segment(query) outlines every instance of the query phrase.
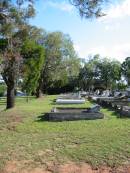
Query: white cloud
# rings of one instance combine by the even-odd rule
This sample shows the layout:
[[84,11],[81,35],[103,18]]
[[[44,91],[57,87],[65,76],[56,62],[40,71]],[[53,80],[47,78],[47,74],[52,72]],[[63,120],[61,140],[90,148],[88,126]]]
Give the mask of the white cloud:
[[112,5],[108,8],[110,9],[107,9],[105,13],[107,14],[107,15],[101,18],[100,17],[98,21],[103,23],[105,27],[105,30],[108,31],[116,31],[120,29],[122,23],[122,19],[127,18],[125,17],[130,17],[130,0],[123,0],[122,2],[115,5]]
[[123,0],[122,3],[121,3],[117,5],[112,5],[106,12],[107,15],[100,20],[106,21],[105,20],[117,19],[121,18],[128,17],[130,16],[130,0]]
[[117,23],[110,24],[106,24],[105,26],[105,30],[108,31],[114,31],[119,29],[121,25],[118,21]]
[[60,2],[52,1],[48,1],[48,5],[51,7],[58,9],[62,11],[68,12],[72,12],[74,8],[72,5],[64,1]]
[[84,58],[88,56],[88,55],[92,55],[99,54],[104,57],[110,57],[110,58],[119,60],[121,63],[126,57],[130,56],[130,43],[126,43],[124,44],[112,45],[108,47],[102,46],[95,47],[88,49],[87,48],[78,46],[78,49],[77,50],[75,49],[81,58]]

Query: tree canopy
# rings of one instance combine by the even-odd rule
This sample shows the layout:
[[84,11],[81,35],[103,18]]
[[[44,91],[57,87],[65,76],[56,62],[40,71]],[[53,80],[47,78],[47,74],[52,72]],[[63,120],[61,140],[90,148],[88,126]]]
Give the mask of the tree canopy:
[[[105,0],[69,0],[70,4],[71,4],[77,8],[79,12],[80,16],[86,18],[101,17],[105,15],[106,15],[103,11],[105,5],[106,5],[111,1]],[[27,1],[32,4],[33,3],[35,3],[35,0],[10,0],[11,1],[16,4],[16,3],[20,5],[21,5],[26,1],[27,3]],[[8,0],[2,0],[3,3],[4,1],[5,5],[8,1]],[[30,10],[32,13],[33,9],[32,6],[31,6]]]
[[71,4],[75,6],[79,11],[81,17],[89,18],[96,17],[101,17],[105,15],[102,10],[103,10],[103,6],[107,4],[108,0],[69,0]]
[[112,89],[117,86],[117,82],[120,81],[121,77],[121,64],[119,61],[111,60],[107,58],[102,58],[98,55],[94,55],[96,56],[90,58],[85,64],[83,68],[82,67],[79,75],[79,79],[81,83],[80,89],[82,87],[84,88],[82,89],[89,90],[89,91],[96,87],[107,89]]
[[78,76],[79,70],[80,62],[79,58],[78,58],[73,46],[73,43],[68,35],[66,35],[60,32],[51,32],[53,33],[48,33],[45,39],[44,40],[43,46],[45,49],[45,61],[41,74],[41,80],[39,81],[41,85],[41,90],[45,92],[50,88],[54,88],[57,84],[60,88],[61,87],[65,86],[68,82],[69,78],[74,78],[72,77]]

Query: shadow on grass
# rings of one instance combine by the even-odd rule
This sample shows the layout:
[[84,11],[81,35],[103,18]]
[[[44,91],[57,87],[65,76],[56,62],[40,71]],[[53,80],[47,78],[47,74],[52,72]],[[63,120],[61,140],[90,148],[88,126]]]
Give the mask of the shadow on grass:
[[1,104],[2,106],[7,104],[5,103],[7,102],[0,102],[0,106]]
[[112,114],[110,115],[118,118],[122,117],[120,116],[120,112],[112,108],[102,108],[104,109],[108,112],[109,112]]
[[[120,111],[115,109],[114,107],[108,106],[107,107],[104,105],[102,105],[99,104],[103,110],[104,108],[108,113],[109,111],[111,115],[109,116],[113,116],[118,118],[124,118],[122,117],[121,117],[120,112]],[[94,103],[92,100],[91,103]],[[104,112],[104,114],[105,114],[105,113]]]
[[39,122],[48,121],[47,117],[44,112],[43,114],[39,115],[35,121],[35,122]]
[[57,103],[53,102],[52,101],[50,105],[59,105]]
[[[111,116],[112,116],[122,119],[130,119],[130,117],[129,116],[121,115],[120,110],[117,110],[108,108],[104,108],[107,112],[111,112],[110,115]],[[104,114],[105,114],[105,113],[104,112]]]
[[116,118],[121,118],[121,116],[119,112],[113,111],[111,115],[114,116],[118,117]]

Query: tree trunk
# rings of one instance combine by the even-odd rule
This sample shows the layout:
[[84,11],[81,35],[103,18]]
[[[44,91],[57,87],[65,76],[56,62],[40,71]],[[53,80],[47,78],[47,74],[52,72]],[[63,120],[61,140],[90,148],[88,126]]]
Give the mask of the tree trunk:
[[38,88],[37,87],[36,94],[36,98],[41,98],[42,96],[42,91]]
[[36,90],[36,98],[41,98],[42,96],[42,79],[40,77],[39,82],[39,84]]
[[7,86],[7,104],[6,108],[8,109],[13,108],[15,104],[14,105],[15,101],[15,88],[12,84],[12,86],[8,85],[10,86]]

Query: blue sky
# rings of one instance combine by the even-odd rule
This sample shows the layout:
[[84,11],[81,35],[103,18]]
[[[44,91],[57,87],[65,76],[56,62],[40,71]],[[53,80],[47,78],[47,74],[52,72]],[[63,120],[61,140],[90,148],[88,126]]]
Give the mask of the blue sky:
[[61,31],[65,33],[65,34],[69,34],[74,44],[75,49],[81,58],[87,58],[91,54],[95,54],[99,53],[101,56],[105,56],[117,59],[122,61],[128,56],[130,56],[130,0],[114,0],[115,4],[110,4],[106,9],[107,16],[97,20],[97,19],[90,20],[82,19],[80,17],[77,10],[66,0],[38,0],[36,3],[36,7],[37,13],[36,17],[31,21],[32,24],[45,29],[48,31]]

